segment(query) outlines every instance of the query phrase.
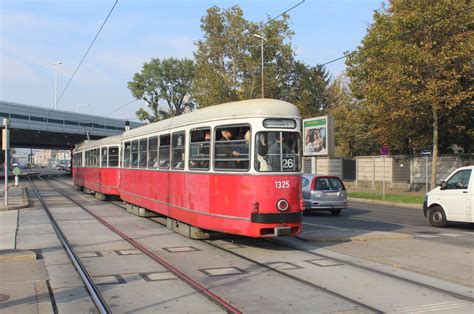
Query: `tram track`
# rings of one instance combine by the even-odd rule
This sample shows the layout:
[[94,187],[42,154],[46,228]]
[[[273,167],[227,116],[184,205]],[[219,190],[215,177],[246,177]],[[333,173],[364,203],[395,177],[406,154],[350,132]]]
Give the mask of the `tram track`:
[[[170,263],[163,259],[141,244],[99,216],[94,213],[90,210],[68,195],[40,176],[37,176],[37,178],[50,186],[54,190],[62,196],[87,213],[100,223],[123,239],[136,249],[138,250],[162,266],[196,291],[217,305],[228,313],[242,313],[240,310],[193,279]],[[47,207],[42,198],[39,192],[36,188],[30,177],[28,178],[30,182],[35,191],[35,193],[46,211]],[[60,230],[59,226],[48,209],[47,211],[48,215],[53,225],[57,227],[66,240],[67,240]],[[75,258],[80,264],[85,273],[87,273],[87,271],[80,261],[80,260],[68,243],[67,244]],[[98,303],[105,307],[109,310],[101,313],[111,313],[104,299],[101,296],[102,302]],[[93,281],[91,276],[88,274],[90,285],[95,287],[99,296],[100,293]],[[99,305],[96,304],[99,310],[100,310]]]
[[72,247],[68,239],[54,218],[51,212],[45,202],[33,181],[28,175],[28,179],[33,190],[36,196],[41,204],[47,215],[60,242],[74,266],[76,270],[84,284],[91,298],[98,310],[102,313],[112,313],[112,312],[94,281],[84,265],[81,261]]
[[[277,239],[264,239],[262,240],[282,247],[314,256],[320,258],[329,259],[354,268],[396,280],[404,283],[444,294],[453,298],[464,301],[474,302],[474,298],[448,290],[428,284],[414,280],[385,271],[368,266],[363,265],[343,259],[321,253],[317,253],[310,250],[303,249],[295,245],[283,242]],[[213,242],[213,240],[204,240],[203,242],[215,248],[242,259],[264,269],[271,271],[319,291],[354,304],[363,309],[373,312],[380,313],[385,311],[370,305],[365,304],[353,298],[337,292],[300,277],[290,274],[283,270],[278,269],[256,259],[239,253],[234,250],[223,247]],[[112,201],[112,205],[125,209],[122,205]],[[67,184],[61,180],[61,184]],[[245,247],[245,244],[238,244]]]

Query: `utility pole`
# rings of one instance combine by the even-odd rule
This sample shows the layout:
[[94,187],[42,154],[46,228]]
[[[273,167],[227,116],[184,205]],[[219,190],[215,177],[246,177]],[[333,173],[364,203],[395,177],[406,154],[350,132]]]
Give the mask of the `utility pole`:
[[62,61],[55,61],[57,62],[52,62],[52,65],[55,65],[55,89],[54,108],[56,111],[57,107],[58,85],[58,67],[61,63],[62,65]]
[[10,119],[8,118],[3,118],[3,124],[5,128],[4,127],[3,134],[3,139],[2,143],[3,147],[2,147],[5,152],[4,173],[5,178],[4,187],[4,205],[7,209],[8,205],[8,162],[9,140],[9,132],[8,127],[10,124]]
[[261,97],[264,98],[264,41],[268,40],[267,39],[261,35],[257,34],[254,34],[253,36],[260,39],[261,41]]

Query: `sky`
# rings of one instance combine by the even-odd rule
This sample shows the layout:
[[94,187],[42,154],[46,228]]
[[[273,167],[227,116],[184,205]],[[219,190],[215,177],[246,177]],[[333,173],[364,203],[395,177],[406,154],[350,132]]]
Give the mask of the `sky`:
[[[276,16],[301,1],[265,0],[244,1],[166,0],[119,0],[109,19],[69,87],[58,102],[58,109],[126,119],[134,119],[136,110],[145,104],[139,101],[128,104],[133,98],[127,86],[134,73],[139,72],[143,64],[153,58],[179,57],[193,58],[194,42],[202,38],[200,20],[207,8],[215,5],[224,9],[238,4],[243,9],[246,19],[256,22],[266,20],[267,16]],[[61,95],[67,83],[115,1],[111,0],[0,0],[0,100],[51,108],[54,104],[55,67],[51,63],[55,61],[62,61],[58,68],[58,94]],[[380,8],[382,1],[374,0],[308,0],[290,12],[290,25],[295,34],[291,41],[298,59],[310,65],[321,64],[343,55],[344,51],[351,51],[359,44],[372,20],[373,11]],[[345,70],[345,66],[342,60],[326,66],[334,78]]]

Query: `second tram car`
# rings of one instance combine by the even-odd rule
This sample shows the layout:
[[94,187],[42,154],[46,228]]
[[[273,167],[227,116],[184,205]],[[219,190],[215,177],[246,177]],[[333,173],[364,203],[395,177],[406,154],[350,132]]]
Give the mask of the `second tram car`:
[[125,201],[199,228],[215,231],[252,237],[267,237],[300,233],[302,216],[300,200],[301,194],[300,163],[300,118],[298,109],[290,103],[268,99],[257,99],[213,106],[124,132],[121,139],[121,155],[120,197]]
[[117,135],[94,141],[88,141],[76,147],[73,152],[73,181],[76,189],[83,189],[87,192],[91,193],[95,193],[98,198],[105,199],[107,195],[120,196],[119,186],[120,182],[120,170],[119,165],[121,136]]

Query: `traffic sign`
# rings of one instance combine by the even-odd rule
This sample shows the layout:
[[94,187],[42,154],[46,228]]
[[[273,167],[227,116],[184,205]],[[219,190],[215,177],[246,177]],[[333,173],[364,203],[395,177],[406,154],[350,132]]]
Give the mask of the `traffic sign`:
[[21,169],[17,167],[13,168],[13,171],[12,171],[15,176],[17,176],[21,174]]
[[427,149],[425,149],[421,151],[421,155],[424,156],[429,156],[431,155],[431,151]]
[[387,145],[383,145],[380,149],[379,151],[381,156],[384,157],[388,155],[389,153],[389,149]]

